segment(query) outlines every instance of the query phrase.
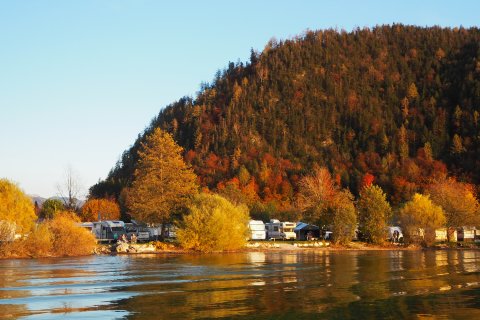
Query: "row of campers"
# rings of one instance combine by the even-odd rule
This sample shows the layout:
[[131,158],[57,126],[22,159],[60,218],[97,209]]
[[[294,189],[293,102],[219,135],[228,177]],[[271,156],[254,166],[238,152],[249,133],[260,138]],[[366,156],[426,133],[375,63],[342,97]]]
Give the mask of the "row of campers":
[[260,220],[250,220],[249,224],[250,234],[250,240],[256,240],[295,240],[297,237],[294,228],[296,227],[296,223],[290,222],[281,222],[276,219],[272,219],[267,224]]
[[80,224],[80,226],[90,231],[96,238],[100,242],[114,242],[125,238],[130,241],[134,239],[139,242],[145,242],[158,240],[163,236],[164,239],[172,239],[176,238],[176,227],[172,224],[166,224],[162,229],[162,225],[156,225],[154,226],[132,220],[129,224],[118,220],[105,220],[107,221],[89,222],[84,222]]
[[[332,240],[333,234],[327,227],[321,228],[315,225],[302,222],[295,223],[291,222],[281,222],[275,218],[266,223],[260,220],[249,220],[249,229],[250,231],[249,240]],[[445,228],[440,228],[435,230],[435,241],[439,243],[450,241],[453,242],[473,242],[480,243],[480,231],[473,227],[463,226],[465,227],[453,228],[449,229]],[[404,242],[404,236],[402,230],[399,226],[388,226],[386,229],[386,240],[393,243],[400,243]],[[365,240],[357,227],[352,241],[358,240],[363,241]],[[416,238],[424,238],[424,231],[420,228],[416,234],[410,235]]]
[[[281,222],[275,218],[266,223],[260,220],[249,220],[249,227],[250,233],[249,240],[301,240],[331,240],[333,235],[331,231],[326,228],[321,228],[315,225],[302,222],[295,223],[291,222]],[[396,226],[387,227],[387,240],[397,243],[403,241],[403,235],[400,227]],[[357,230],[353,239],[351,240],[360,240],[361,236]]]

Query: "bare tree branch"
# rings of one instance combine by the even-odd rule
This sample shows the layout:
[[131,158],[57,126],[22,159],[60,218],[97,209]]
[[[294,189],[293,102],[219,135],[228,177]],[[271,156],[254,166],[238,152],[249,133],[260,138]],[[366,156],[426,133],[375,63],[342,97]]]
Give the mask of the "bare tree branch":
[[83,189],[79,178],[77,173],[71,168],[70,164],[66,169],[64,175],[63,181],[57,185],[58,194],[68,210],[74,210],[74,211],[78,209],[78,201],[82,194]]

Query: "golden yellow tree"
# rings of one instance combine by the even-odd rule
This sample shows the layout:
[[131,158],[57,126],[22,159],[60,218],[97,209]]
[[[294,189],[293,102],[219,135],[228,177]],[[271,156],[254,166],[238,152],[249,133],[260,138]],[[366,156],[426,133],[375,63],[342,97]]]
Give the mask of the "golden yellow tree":
[[430,200],[429,196],[419,194],[415,194],[412,200],[406,203],[404,207],[400,211],[400,219],[403,232],[407,242],[413,242],[423,234],[423,240],[425,244],[430,245],[434,243],[435,239],[435,229],[439,228],[444,226],[446,221],[444,212],[440,206],[436,205]]
[[126,204],[132,216],[137,219],[149,223],[164,223],[168,221],[173,213],[186,205],[186,202],[190,197],[198,192],[197,178],[192,169],[184,161],[181,155],[183,149],[176,144],[172,136],[168,133],[156,127],[153,133],[148,136],[138,152],[139,160],[134,175],[134,180],[130,188],[126,189]]
[[433,202],[443,208],[446,218],[446,225],[449,229],[447,234],[449,239],[450,240],[455,228],[465,226],[476,226],[480,224],[480,205],[475,195],[474,188],[473,186],[465,183],[459,182],[452,178],[446,180],[436,182],[428,187],[428,191]]
[[223,197],[213,194],[199,194],[193,199],[188,208],[189,213],[184,217],[177,234],[178,239],[184,248],[197,250],[203,252],[229,250],[233,250],[243,247],[248,236],[248,228],[249,214],[246,206],[236,206]]
[[33,226],[36,219],[36,216],[34,210],[34,206],[30,198],[24,194],[24,192],[13,183],[6,179],[0,179],[0,221],[7,221],[15,224],[16,229],[15,233],[28,233]]
[[89,199],[83,206],[81,210],[80,217],[82,221],[96,221],[100,218],[102,220],[118,220],[120,217],[120,210],[119,206],[116,201],[109,199]]

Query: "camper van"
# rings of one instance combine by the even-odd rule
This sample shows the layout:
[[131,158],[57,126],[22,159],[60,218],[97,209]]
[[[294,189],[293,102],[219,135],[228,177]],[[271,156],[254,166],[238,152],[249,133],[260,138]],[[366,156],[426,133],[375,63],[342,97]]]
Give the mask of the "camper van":
[[125,229],[127,236],[128,239],[131,239],[134,234],[137,238],[138,243],[139,242],[146,242],[150,240],[151,236],[146,224],[139,223],[132,219],[131,223],[125,223]]
[[106,241],[110,242],[112,241],[116,241],[121,238],[122,235],[126,234],[125,225],[123,221],[103,221],[99,222],[93,222],[93,232],[96,237],[99,241]]
[[265,224],[260,220],[250,220],[248,225],[250,232],[249,236],[249,240],[264,240],[266,239],[266,235]]
[[176,239],[176,235],[177,227],[172,223],[168,223],[164,225],[163,226],[163,235],[164,239]]
[[266,231],[266,235],[267,239],[276,240],[274,239],[291,240],[296,240],[296,235],[294,231],[296,224],[292,222],[281,222],[276,219],[271,219],[270,222],[265,224]]

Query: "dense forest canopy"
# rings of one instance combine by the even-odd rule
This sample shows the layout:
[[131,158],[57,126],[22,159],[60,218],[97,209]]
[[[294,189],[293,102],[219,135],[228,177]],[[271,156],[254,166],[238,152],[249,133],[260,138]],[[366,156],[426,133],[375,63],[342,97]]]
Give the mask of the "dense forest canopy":
[[252,51],[250,61],[246,63],[230,63],[226,69],[218,73],[211,84],[204,85],[195,98],[185,97],[161,110],[135,142],[123,155],[106,179],[90,188],[91,197],[120,196],[123,189],[131,184],[141,142],[158,126],[171,133],[178,144],[184,148],[184,158],[194,169],[203,187],[221,193],[246,204],[254,211],[293,212],[299,178],[312,171],[314,165],[327,167],[339,185],[348,188],[357,196],[363,185],[373,182],[382,187],[395,207],[410,199],[415,192],[421,192],[430,182],[454,175],[460,180],[478,184],[480,179],[480,137],[478,132],[480,100],[480,32],[478,28],[449,28],[394,25],[361,29],[350,32],[332,30],[310,31],[301,36],[283,41],[271,40],[261,53]]

